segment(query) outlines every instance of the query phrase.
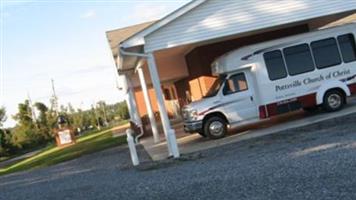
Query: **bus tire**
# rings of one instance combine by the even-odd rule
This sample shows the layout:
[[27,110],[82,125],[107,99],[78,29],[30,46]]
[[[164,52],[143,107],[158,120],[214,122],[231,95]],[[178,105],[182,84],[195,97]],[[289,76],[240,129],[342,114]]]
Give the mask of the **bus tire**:
[[323,109],[328,112],[334,112],[342,109],[343,105],[344,107],[346,97],[345,96],[341,91],[334,89],[329,91],[324,95],[323,102]]
[[212,116],[205,121],[204,126],[204,132],[207,137],[211,139],[219,139],[225,137],[227,130],[227,125],[226,121],[222,118],[218,116]]

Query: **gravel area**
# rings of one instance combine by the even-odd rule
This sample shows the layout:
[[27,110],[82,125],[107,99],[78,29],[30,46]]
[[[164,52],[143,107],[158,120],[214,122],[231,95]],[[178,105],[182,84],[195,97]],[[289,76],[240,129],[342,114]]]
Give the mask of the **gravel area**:
[[312,199],[356,199],[356,113],[348,116],[304,127],[281,132],[263,137],[236,143],[184,156],[178,160],[168,160],[160,162],[150,162],[147,154],[140,147],[139,154],[146,162],[137,168],[131,168],[128,147],[120,147],[94,154],[44,169],[40,169],[28,172],[24,172],[0,177],[0,200],[25,199],[31,200],[44,199],[81,199],[85,200],[96,199],[205,199],[282,199]]

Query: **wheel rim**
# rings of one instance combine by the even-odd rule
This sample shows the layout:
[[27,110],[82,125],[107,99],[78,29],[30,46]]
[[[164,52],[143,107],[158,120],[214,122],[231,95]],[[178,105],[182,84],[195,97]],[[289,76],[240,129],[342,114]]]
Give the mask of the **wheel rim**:
[[223,123],[218,121],[216,121],[212,122],[209,126],[209,130],[210,134],[215,136],[219,136],[223,133],[224,129],[224,125]]
[[342,103],[342,99],[340,95],[336,94],[332,94],[328,97],[327,101],[328,99],[328,103],[329,105],[332,109],[336,109],[340,107]]

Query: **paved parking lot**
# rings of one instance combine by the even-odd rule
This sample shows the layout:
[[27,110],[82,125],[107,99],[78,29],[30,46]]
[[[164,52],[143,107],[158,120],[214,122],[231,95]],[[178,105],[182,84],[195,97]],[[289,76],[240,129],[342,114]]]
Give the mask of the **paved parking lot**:
[[[183,124],[178,124],[174,126],[176,132],[178,145],[181,153],[186,154],[230,144],[253,138],[255,138],[274,133],[302,126],[305,126],[326,120],[347,115],[352,113],[356,113],[356,97],[348,98],[348,105],[343,110],[332,113],[327,113],[322,111],[311,113],[307,113],[302,111],[298,111],[279,116],[261,123],[253,125],[237,128],[233,128],[230,132],[227,137],[217,140],[210,140],[206,138],[202,138],[199,134],[192,134],[192,135],[184,133]],[[144,138],[141,142],[146,150],[153,160],[159,160],[166,159],[168,155],[167,149],[167,145],[164,139],[164,134],[160,137],[163,141],[159,144],[155,144],[152,137]]]
[[[343,117],[332,119],[322,122],[273,134],[234,143],[186,155],[180,160],[176,161],[172,160],[156,162],[146,162],[139,168],[131,168],[127,147],[120,147],[87,156],[52,167],[0,177],[0,199],[8,200],[17,199],[86,199],[221,199],[322,199],[356,199],[356,127],[356,113]],[[140,157],[149,161],[148,155],[140,148]]]

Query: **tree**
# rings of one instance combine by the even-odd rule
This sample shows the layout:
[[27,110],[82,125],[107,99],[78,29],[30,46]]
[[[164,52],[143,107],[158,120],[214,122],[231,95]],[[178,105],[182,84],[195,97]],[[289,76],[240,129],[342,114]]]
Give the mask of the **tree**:
[[[103,101],[99,101],[96,105],[92,105],[92,108],[87,110],[75,109],[70,103],[66,106],[60,106],[59,112],[57,108],[58,104],[56,98],[52,98],[49,107],[40,102],[36,102],[32,108],[29,101],[27,100],[18,105],[18,113],[13,117],[17,123],[13,129],[4,130],[3,124],[6,119],[6,115],[5,108],[0,107],[0,155],[16,153],[24,149],[29,150],[40,145],[42,145],[52,140],[54,136],[54,129],[57,128],[58,114],[65,116],[68,121],[69,125],[73,127],[74,129],[79,128],[84,131],[92,126],[100,129],[105,124],[104,121],[115,122],[129,118],[129,113],[125,102],[116,103],[111,105],[107,104]],[[35,120],[34,113],[38,115]],[[33,112],[34,108],[37,112]]]
[[4,107],[0,107],[0,158],[3,155],[5,155],[7,151],[6,146],[7,142],[6,139],[6,131],[4,127],[3,126],[3,125],[7,118],[6,115],[6,111]]
[[99,101],[97,104],[97,112],[101,119],[104,119],[104,123],[106,126],[109,122],[107,114],[107,106],[105,102],[103,101]]
[[72,123],[73,128],[78,128],[82,129],[83,127],[83,114],[81,110],[77,110],[79,111],[72,114],[71,113]]
[[71,103],[68,103],[67,108],[69,109],[67,109],[69,113],[70,114],[74,114],[76,112]]
[[117,111],[118,116],[119,114],[120,119],[125,120],[130,118],[128,108],[126,104],[126,102],[120,102],[119,104],[118,102]]
[[34,104],[36,108],[39,112],[39,114],[36,124],[37,122],[38,127],[38,131],[46,141],[53,137],[51,136],[53,135],[51,132],[52,127],[51,126],[48,122],[47,116],[48,118],[48,113],[49,109],[48,108],[45,104],[38,102]]
[[29,104],[30,103],[27,99],[24,103],[20,103],[18,106],[18,112],[14,117],[14,118],[17,122],[17,124],[13,131],[12,135],[11,136],[11,143],[21,149],[25,147],[26,146],[33,146],[31,145],[41,143],[44,138],[39,134],[36,131],[35,123],[34,122],[32,118],[32,110]]
[[91,125],[91,111],[83,111],[81,109],[79,113],[81,113],[82,127],[86,129]]
[[48,108],[47,107],[45,104],[38,102],[34,104],[36,105],[35,106],[39,112],[38,121],[39,124],[43,126],[48,126],[47,117]]
[[97,127],[100,131],[100,127],[101,128],[99,123],[98,118],[95,107],[93,105],[90,112],[89,111],[90,117],[90,123],[91,125]]
[[0,128],[2,129],[3,128],[3,124],[7,119],[6,115],[6,111],[4,107],[0,107]]
[[58,111],[58,99],[56,95],[55,94],[50,98],[50,102],[49,111],[47,113],[47,120],[49,125],[51,129],[57,128]]
[[34,126],[32,116],[32,111],[30,107],[29,102],[28,100],[25,100],[25,102],[18,105],[18,112],[14,117],[14,118],[19,124],[20,125],[27,126],[31,127]]
[[66,111],[66,116],[68,121],[68,125],[69,123],[72,127],[73,125],[73,128],[79,128],[73,124],[74,122],[74,118],[76,114],[76,112],[72,105],[70,104],[72,103],[68,103]]

